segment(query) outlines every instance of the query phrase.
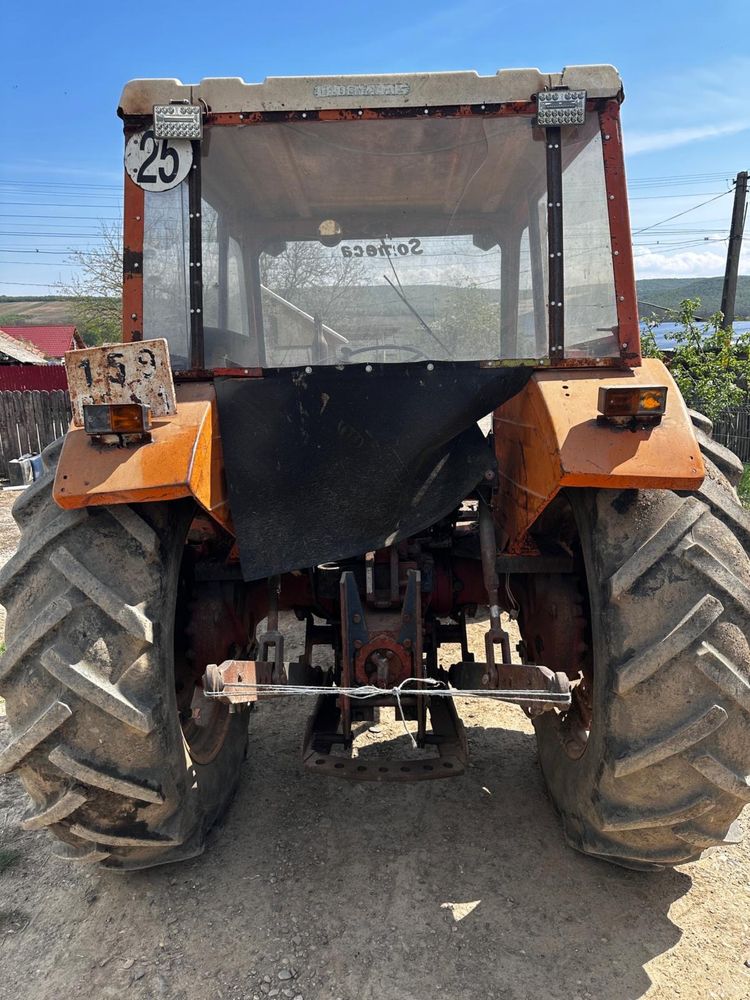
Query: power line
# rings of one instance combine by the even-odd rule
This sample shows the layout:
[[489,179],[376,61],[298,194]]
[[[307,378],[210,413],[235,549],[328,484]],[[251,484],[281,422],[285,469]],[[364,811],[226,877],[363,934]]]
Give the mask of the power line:
[[81,189],[98,189],[121,190],[123,184],[105,184],[85,183],[63,182],[41,181],[25,181],[0,181],[0,186],[7,187],[35,188],[40,187],[44,188],[53,187]]
[[13,282],[5,281],[0,281],[0,285],[19,287],[20,286],[28,286],[49,288],[52,289],[58,286],[54,284],[44,283],[24,281]]
[[67,208],[121,208],[121,202],[113,202],[105,204],[91,204],[87,202],[67,203],[53,202],[55,203],[39,202],[13,201],[4,201],[3,204],[8,207],[14,206],[44,207]]
[[60,214],[50,215],[40,215],[32,213],[0,213],[0,218],[10,218],[40,220],[53,219],[73,220],[75,219],[87,221],[118,222],[122,222],[122,216],[107,218],[99,216],[82,216]]
[[637,230],[633,231],[633,235],[637,235],[687,214],[700,208],[729,194],[732,190],[727,190],[706,201],[700,203],[658,222],[652,224]]

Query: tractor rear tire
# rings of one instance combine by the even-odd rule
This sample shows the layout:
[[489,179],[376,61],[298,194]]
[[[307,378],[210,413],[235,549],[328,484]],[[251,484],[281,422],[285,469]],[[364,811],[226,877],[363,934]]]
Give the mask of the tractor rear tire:
[[17,771],[34,804],[22,825],[29,830],[46,829],[59,841],[57,854],[65,859],[117,869],[137,869],[181,860],[201,853],[206,835],[231,800],[247,745],[248,713],[229,714],[214,701],[206,711],[219,712],[214,743],[195,760],[182,729],[175,684],[175,617],[179,602],[180,572],[188,527],[196,510],[191,501],[60,510],[52,499],[52,484],[61,441],[45,451],[46,475],[23,492],[13,507],[13,515],[22,530],[18,550],[0,572],[0,600],[7,608],[6,650],[0,662],[0,691],[6,700],[12,742],[0,751],[0,773]]
[[565,498],[575,518],[587,578],[593,690],[587,703],[592,715],[583,727],[574,717],[548,712],[534,720],[541,766],[552,799],[561,816],[568,844],[581,851],[633,869],[668,867],[696,859],[705,848],[737,841],[737,816],[750,799],[750,557],[750,515],[741,506],[734,488],[743,467],[735,455],[710,439],[710,424],[696,414],[694,420],[708,472],[703,486],[694,492],[570,490]]

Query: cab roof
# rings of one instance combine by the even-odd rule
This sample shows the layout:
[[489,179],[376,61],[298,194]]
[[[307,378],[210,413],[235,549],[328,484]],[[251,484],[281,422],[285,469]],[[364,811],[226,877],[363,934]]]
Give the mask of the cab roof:
[[241,78],[205,78],[197,84],[185,84],[176,79],[146,79],[129,81],[123,89],[118,112],[122,117],[152,114],[154,105],[174,101],[203,102],[210,112],[314,111],[341,108],[419,107],[489,103],[526,102],[540,91],[558,87],[587,91],[589,98],[622,98],[622,84],[618,71],[611,65],[569,66],[557,73],[543,73],[536,69],[499,70],[495,75],[481,76],[473,71],[400,74],[303,77],[268,77],[261,83],[247,83]]

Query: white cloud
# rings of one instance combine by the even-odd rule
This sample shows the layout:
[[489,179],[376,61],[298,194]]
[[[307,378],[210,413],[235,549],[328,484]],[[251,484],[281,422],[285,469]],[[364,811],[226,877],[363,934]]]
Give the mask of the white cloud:
[[[726,262],[726,250],[722,244],[722,248],[701,250],[687,250],[676,253],[660,252],[654,251],[636,252],[635,261],[636,275],[638,279],[669,277],[681,278],[723,276]],[[740,261],[740,273],[750,273],[750,249],[742,254]]]
[[637,132],[624,135],[625,154],[632,156],[641,153],[665,150],[689,143],[725,135],[736,134],[750,129],[750,124],[746,121],[735,121],[719,125],[709,125],[667,130],[651,133]]

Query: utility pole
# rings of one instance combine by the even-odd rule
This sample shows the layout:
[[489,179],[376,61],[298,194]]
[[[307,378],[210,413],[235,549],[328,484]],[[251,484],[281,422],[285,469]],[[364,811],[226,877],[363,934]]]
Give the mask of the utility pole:
[[735,306],[739,261],[743,235],[748,178],[748,171],[742,171],[737,174],[735,181],[735,194],[722,295],[721,304],[721,311],[723,315],[723,329],[730,329],[734,324]]

